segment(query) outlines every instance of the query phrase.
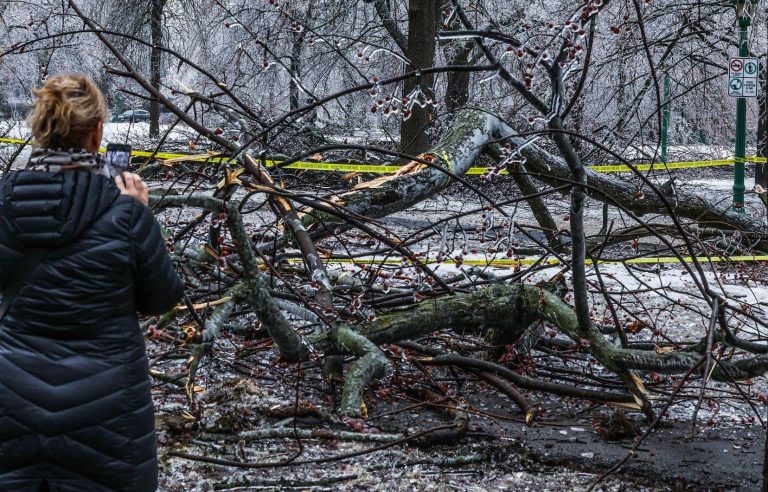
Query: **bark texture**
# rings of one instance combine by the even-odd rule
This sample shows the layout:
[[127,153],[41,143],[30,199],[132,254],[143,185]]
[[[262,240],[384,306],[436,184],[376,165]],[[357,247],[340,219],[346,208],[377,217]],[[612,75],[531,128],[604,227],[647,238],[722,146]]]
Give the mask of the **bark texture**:
[[[151,50],[150,59],[150,84],[158,91],[160,91],[162,60],[163,34],[162,29],[162,19],[163,13],[167,0],[151,0],[150,11]],[[149,131],[150,137],[155,138],[159,136],[159,127],[160,101],[154,96],[150,101],[149,114],[150,112],[150,126]]]
[[[433,67],[436,48],[435,34],[437,10],[435,0],[408,0],[408,35],[406,55],[412,65],[404,67],[406,71]],[[431,123],[433,113],[429,105],[423,107],[414,103],[409,117],[402,122],[400,138],[400,149],[403,154],[416,155],[423,153],[430,147],[429,137],[425,130]],[[403,96],[406,97],[418,86],[427,97],[434,97],[432,89],[434,82],[434,75],[428,74],[423,76],[407,79],[403,85]]]

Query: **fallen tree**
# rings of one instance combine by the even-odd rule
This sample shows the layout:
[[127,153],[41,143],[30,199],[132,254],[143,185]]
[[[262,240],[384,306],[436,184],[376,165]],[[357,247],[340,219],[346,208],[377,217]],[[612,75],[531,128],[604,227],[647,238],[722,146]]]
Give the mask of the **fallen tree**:
[[[288,321],[271,296],[253,244],[246,231],[239,210],[230,202],[198,195],[176,195],[152,200],[157,209],[172,206],[196,206],[213,211],[226,210],[226,218],[241,267],[241,282],[229,290],[232,301],[252,307],[285,360],[294,362],[307,360],[314,354],[350,354],[356,357],[346,374],[340,412],[360,416],[364,390],[371,381],[391,373],[391,362],[379,346],[415,339],[431,332],[447,330],[482,336],[495,346],[516,343],[532,325],[543,322],[553,326],[599,362],[605,369],[635,382],[627,385],[632,394],[588,389],[533,379],[484,360],[475,364],[446,354],[436,355],[430,363],[460,365],[494,374],[516,387],[609,402],[647,404],[642,395],[643,387],[631,371],[682,374],[699,365],[703,353],[712,349],[711,344],[697,345],[698,350],[680,350],[666,353],[615,347],[595,325],[580,325],[572,307],[546,289],[518,283],[491,285],[474,292],[431,298],[409,309],[380,314],[371,321],[359,323],[340,322],[330,330],[303,337]],[[398,172],[359,185],[348,192],[318,200],[307,199],[270,183],[268,187],[243,179],[243,186],[274,195],[283,202],[296,201],[309,207],[303,210],[302,222],[314,241],[354,226],[372,234],[365,222],[406,209],[446,188],[456,176],[463,175],[482,153],[501,157],[515,154],[524,164],[510,169],[513,173],[529,174],[544,182],[558,185],[569,181],[569,168],[562,159],[521,138],[497,116],[478,110],[464,110],[456,119],[453,127],[436,147]],[[650,181],[635,185],[587,170],[587,184],[589,195],[636,213],[669,213],[692,219],[711,228],[724,227],[761,237],[761,224],[742,214],[735,213],[728,207],[690,194],[678,193],[673,207]],[[768,358],[760,355],[737,361],[720,361],[714,368],[704,367],[716,379],[729,381],[750,378],[768,370]],[[202,342],[210,344],[233,310],[231,302],[217,308],[206,327]],[[516,181],[530,192],[533,185],[526,179]],[[522,399],[517,402],[526,414],[531,409]],[[545,215],[537,215],[545,229],[549,224]],[[391,239],[393,249],[403,248]],[[509,149],[505,153],[499,147],[505,143]],[[735,338],[721,337],[724,343]],[[412,258],[407,249],[403,256]]]
[[[519,174],[514,166],[521,160],[530,176],[555,187],[572,181],[571,170],[564,160],[522,137],[510,126],[496,115],[478,109],[465,109],[457,115],[449,131],[434,148],[395,173],[362,183],[347,192],[327,197],[327,201],[350,215],[376,219],[407,209],[445,189],[452,181],[452,176],[463,176],[482,154],[487,154],[498,160],[507,158],[513,175]],[[621,207],[637,215],[649,214],[674,215],[694,221],[702,227],[738,230],[751,237],[763,238],[766,234],[762,224],[748,215],[734,211],[731,201],[714,202],[693,193],[678,190],[674,196],[666,197],[660,189],[648,181],[631,182],[586,169],[587,192],[591,198]],[[326,237],[336,230],[352,226],[337,215],[315,211],[303,210],[303,223],[316,239]],[[552,226],[546,215],[536,215],[541,226],[548,231]],[[510,151],[503,153],[503,144],[508,144]]]

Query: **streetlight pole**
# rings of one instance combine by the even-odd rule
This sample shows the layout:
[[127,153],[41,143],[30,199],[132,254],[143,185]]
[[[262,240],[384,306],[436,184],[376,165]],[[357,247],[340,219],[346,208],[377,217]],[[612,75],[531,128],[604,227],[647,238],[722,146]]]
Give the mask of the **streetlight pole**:
[[[735,146],[735,167],[733,191],[734,195],[734,209],[739,212],[744,212],[744,198],[745,186],[744,182],[745,172],[745,150],[746,128],[746,99],[743,97],[738,97],[737,103],[736,139]],[[747,35],[751,20],[749,15],[744,15],[743,5],[738,19],[739,31],[739,57],[748,57],[749,53],[748,48]]]
[[[744,213],[744,197],[745,187],[744,183],[745,165],[746,116],[746,99],[740,96],[737,100],[737,113],[735,147],[735,166],[733,191],[734,197],[733,201],[735,211]],[[736,8],[739,31],[739,49],[738,56],[744,58],[749,57],[748,40],[748,32],[751,22],[751,18],[756,6],[756,0],[733,0]]]
[[664,78],[664,101],[662,107],[662,117],[661,140],[661,159],[664,164],[667,164],[668,160],[668,134],[670,114],[670,81],[667,65],[663,68],[665,73]]

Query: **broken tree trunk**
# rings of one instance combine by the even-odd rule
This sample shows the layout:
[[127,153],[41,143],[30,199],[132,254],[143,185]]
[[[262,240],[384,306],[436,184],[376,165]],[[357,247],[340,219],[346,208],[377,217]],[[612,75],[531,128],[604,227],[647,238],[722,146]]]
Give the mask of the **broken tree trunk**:
[[[729,200],[712,201],[696,194],[678,190],[675,196],[668,200],[675,215],[695,221],[703,227],[734,229],[760,237],[764,235],[760,222],[745,214],[735,212]],[[600,201],[617,204],[639,215],[648,213],[670,215],[666,204],[657,191],[645,184],[639,183],[635,186],[616,177],[586,169],[587,193],[590,197]],[[545,182],[558,185],[571,180],[570,170],[564,160],[535,145],[530,145],[509,126],[500,121],[497,136],[512,144],[524,159],[527,169],[539,179]]]
[[[653,351],[634,350],[615,347],[598,329],[590,325],[579,324],[572,308],[557,296],[539,287],[520,284],[496,284],[471,293],[447,296],[426,301],[410,308],[383,314],[371,321],[356,325],[340,325],[337,330],[320,333],[304,338],[294,331],[268,293],[264,277],[259,273],[255,258],[235,205],[226,207],[229,227],[238,245],[238,251],[243,267],[244,282],[230,290],[231,298],[253,307],[284,359],[291,361],[307,360],[313,352],[340,351],[358,356],[346,375],[341,411],[350,415],[361,415],[363,391],[369,382],[386,374],[390,369],[390,363],[378,345],[415,339],[432,332],[450,329],[463,334],[483,335],[492,346],[514,343],[536,322],[548,322],[569,337],[610,371],[619,374],[629,370],[648,371],[665,374],[682,374],[699,364],[701,349],[658,354]],[[535,380],[493,363],[461,357],[435,357],[435,365],[461,365],[470,369],[493,373],[521,388],[608,402],[627,403],[640,402],[632,395]],[[710,374],[713,378],[726,381],[747,379],[764,373],[768,367],[768,356],[763,354],[748,359],[720,361]],[[196,196],[170,196],[160,199],[153,198],[153,203],[160,208],[185,204],[204,208],[221,209],[222,204],[213,197]],[[235,305],[229,301],[215,312],[216,323],[224,323]],[[207,342],[219,331],[206,326]]]
[[[431,166],[414,161],[396,172],[358,185],[348,192],[329,197],[330,202],[349,215],[377,219],[407,209],[445,189],[453,180],[446,170],[458,176],[464,175],[480,155],[486,152],[493,155],[493,146],[499,142],[509,142],[525,161],[525,168],[539,180],[558,186],[571,181],[571,171],[563,159],[527,141],[496,115],[476,109],[466,109],[457,116],[451,128],[439,143],[422,157],[432,162]],[[585,169],[587,194],[597,200],[619,205],[639,215],[649,213],[669,215],[670,211],[657,192],[645,183],[634,184],[613,176]],[[708,227],[734,229],[759,238],[764,236],[760,222],[745,214],[740,214],[733,211],[729,200],[715,202],[691,193],[679,191],[671,203],[673,213]],[[339,216],[321,212],[305,210],[302,220],[314,239],[325,237],[338,230],[351,227]]]
[[[484,147],[491,142],[495,128],[495,120],[488,118],[488,114],[478,111],[464,111],[456,119],[451,129],[434,149],[420,157],[431,162],[431,166],[415,161],[404,166],[396,172],[358,185],[348,192],[333,196],[327,199],[348,214],[362,216],[374,219],[384,217],[399,211],[405,210],[445,189],[453,181],[447,171],[459,176],[464,175],[481,153]],[[328,236],[337,228],[343,229],[348,226],[344,220],[332,214],[314,211],[306,211],[302,221],[315,239]]]

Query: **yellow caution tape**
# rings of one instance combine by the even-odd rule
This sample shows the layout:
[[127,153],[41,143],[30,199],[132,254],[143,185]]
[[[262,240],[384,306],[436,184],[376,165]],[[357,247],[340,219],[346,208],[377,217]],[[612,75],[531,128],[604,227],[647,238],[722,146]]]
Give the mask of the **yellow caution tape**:
[[[398,171],[401,166],[318,162],[300,161],[283,167],[287,169],[295,169],[326,172],[353,172],[377,174],[386,174]],[[221,156],[214,152],[202,154],[194,154],[153,152],[141,150],[133,150],[131,155],[139,157],[153,157],[163,161],[167,166],[180,161],[213,162],[229,161],[229,157]],[[736,159],[721,159],[717,160],[691,161],[664,163],[640,164],[634,165],[634,168],[640,171],[646,171],[652,169],[662,170],[669,169],[684,169],[733,165]],[[625,165],[595,165],[587,167],[596,172],[604,173],[621,172],[630,172],[631,168]],[[488,167],[470,167],[466,173],[468,175],[482,175],[488,173]],[[16,139],[0,138],[0,143],[16,144],[20,145],[28,143],[24,140]],[[743,161],[753,163],[766,163],[768,159],[761,157],[746,157]],[[269,168],[278,166],[282,161],[267,160],[265,165]],[[500,174],[509,174],[505,168]]]
[[[665,163],[641,164],[634,165],[634,168],[640,171],[644,171],[652,169],[662,170],[669,169],[681,169],[703,167],[708,167],[730,165],[734,164],[734,160],[730,159],[724,159],[720,160],[694,161]],[[631,167],[624,165],[602,165],[588,167],[594,171],[603,173],[614,172],[626,172],[631,171]]]
[[[400,166],[394,166],[314,162],[296,162],[284,167],[288,169],[296,169],[331,172],[393,173],[400,169]],[[495,258],[491,259],[462,259],[461,264],[476,266],[511,267],[541,263],[552,265],[561,264],[560,260],[552,258],[543,259],[537,258]],[[132,150],[132,156],[148,157],[153,156],[169,164],[182,161],[195,161],[218,162],[229,160],[215,153],[197,154],[167,153]],[[734,164],[735,159],[720,159],[722,160],[692,161],[665,163],[641,164],[633,166],[638,170],[642,171],[654,168],[665,169],[679,169],[730,165]],[[644,257],[612,260],[598,260],[597,263],[661,264],[682,262],[678,257]],[[761,256],[697,257],[700,262],[751,262],[768,261],[768,255]],[[331,258],[323,259],[332,263],[404,264],[403,260],[390,258],[380,260],[356,258]],[[601,165],[588,167],[594,171],[603,173],[631,171],[627,165]],[[6,143],[22,145],[29,142],[18,139],[0,138],[0,143]],[[488,169],[483,167],[471,167],[466,174],[485,174]],[[768,159],[760,157],[745,157],[744,162],[761,163],[768,162]],[[266,160],[266,167],[274,167],[283,161]],[[434,259],[420,260],[428,264],[439,263]],[[682,261],[689,262],[694,261],[691,256],[682,257]],[[449,258],[443,262],[455,262]],[[592,264],[588,259],[585,263]],[[503,169],[502,174],[508,174]]]
[[21,144],[30,143],[25,140],[17,139],[0,138],[0,142],[7,143],[17,144]]
[[[376,165],[362,164],[329,163],[319,162],[296,162],[283,167],[286,169],[296,169],[331,172],[354,172],[384,174],[393,173],[399,171],[401,166],[384,165],[380,166]],[[267,160],[265,165],[269,168],[279,165],[281,161],[275,161]]]
[[[468,259],[461,260],[461,265],[499,267],[514,267],[537,264],[558,265],[563,262],[555,258],[514,258]],[[382,264],[391,265],[402,265],[410,263],[410,261],[391,257],[385,259],[365,258],[341,258],[327,257],[322,260],[327,263],[360,264],[378,265]],[[643,257],[639,258],[597,260],[597,264],[617,264],[621,263],[632,264],[661,264],[680,263],[681,259],[677,257]],[[696,258],[700,263],[739,262],[768,262],[768,255],[762,256],[701,257]],[[441,263],[450,265],[457,263],[453,258],[447,258],[440,262],[433,258],[424,259],[418,258],[421,263],[430,265]],[[691,256],[684,256],[681,261],[690,262],[694,260]],[[290,262],[300,262],[303,260],[291,258]],[[586,260],[586,264],[593,264],[592,260]]]

